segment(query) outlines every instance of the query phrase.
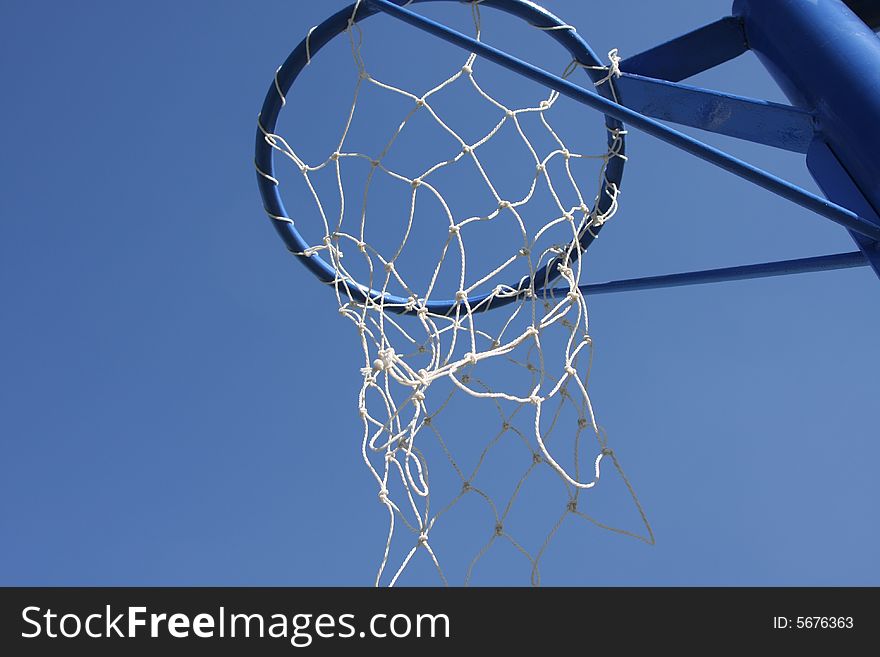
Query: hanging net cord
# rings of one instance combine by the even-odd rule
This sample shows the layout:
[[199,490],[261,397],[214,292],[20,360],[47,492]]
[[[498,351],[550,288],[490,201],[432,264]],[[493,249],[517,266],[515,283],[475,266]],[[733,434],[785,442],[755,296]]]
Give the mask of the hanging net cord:
[[[267,143],[296,166],[323,223],[321,241],[298,256],[324,255],[338,273],[333,284],[341,315],[353,322],[363,351],[362,384],[356,403],[363,423],[362,458],[377,483],[379,501],[388,512],[388,531],[374,583],[394,586],[420,549],[428,554],[443,584],[448,583],[439,555],[432,546],[431,532],[464,497],[475,496],[485,502],[494,518],[485,542],[468,566],[464,583],[470,582],[478,563],[496,541],[507,540],[529,562],[532,584],[540,584],[539,561],[565,518],[574,515],[609,530],[654,544],[654,532],[597,419],[586,388],[593,357],[586,302],[579,288],[582,274],[581,241],[586,232],[594,233],[617,212],[618,187],[604,176],[609,161],[622,155],[622,129],[612,133],[608,150],[598,156],[571,152],[546,118],[560,96],[555,91],[535,106],[511,110],[484,90],[475,77],[476,56],[472,53],[455,73],[420,96],[371,77],[362,55],[363,33],[351,15],[347,31],[358,75],[352,105],[334,153],[317,165],[306,164],[283,136],[262,130]],[[568,492],[560,513],[541,544],[529,550],[510,534],[505,522],[526,481],[538,468],[550,468]],[[364,84],[410,99],[413,106],[378,154],[351,153],[345,148]],[[461,147],[457,155],[411,177],[385,166],[384,160],[415,113],[426,113]],[[454,458],[455,444],[441,434],[439,417],[454,396],[463,394],[481,401],[501,420],[498,432],[490,437],[474,467],[467,469]],[[448,222],[447,238],[425,289],[414,289],[396,265],[418,220],[419,196],[429,194],[440,204]],[[531,156],[534,173],[530,188],[518,201],[501,198],[480,158],[480,149],[510,123]],[[375,177],[384,175],[397,182],[409,197],[409,211],[399,246],[384,253],[367,242],[368,199]],[[432,108],[431,97],[455,83],[468,84],[500,116],[496,126],[475,143],[468,143]],[[644,526],[644,534],[609,526],[579,509],[581,493],[595,486],[610,462],[627,488]],[[432,181],[432,175],[469,157],[497,205],[481,216],[458,217]],[[466,276],[468,226],[505,216],[504,228],[518,231],[522,246],[496,267],[472,282]],[[512,439],[523,445],[523,468],[508,498],[501,504],[480,487],[480,472],[497,444]],[[370,163],[358,212],[347,210],[342,171],[345,162],[357,159]],[[444,267],[449,267],[454,253],[458,285],[454,307],[444,315],[427,308]],[[522,214],[542,184],[559,210],[536,230],[528,231]],[[429,468],[452,467],[461,487],[443,506],[432,504]],[[599,166],[599,192],[586,201],[572,170],[572,162],[592,157]],[[521,369],[520,389],[500,390],[481,374],[490,363],[501,361]],[[311,177],[323,171],[335,175],[340,214],[332,219]],[[523,118],[535,114],[556,147],[541,157],[526,134]],[[507,315],[492,332],[479,324],[480,312],[502,298],[510,304],[493,312]],[[553,432],[572,437],[573,459],[557,459],[549,445]],[[370,277],[359,284],[343,263],[346,252],[362,261]],[[435,440],[447,463],[428,463],[420,444],[424,440]],[[541,247],[538,242],[548,231],[562,227],[569,242]],[[548,164],[559,160],[565,173],[562,185],[552,182]],[[537,274],[549,264],[558,275],[553,291]],[[620,73],[614,51],[601,85]],[[577,414],[576,427],[559,424],[565,407]],[[500,283],[520,266],[529,271],[512,285]],[[402,527],[414,539],[395,556]],[[478,2],[471,5],[478,40],[482,29]],[[436,399],[431,388],[441,381],[453,384]],[[597,447],[588,451],[582,436],[593,435]],[[551,358],[544,342],[562,345]],[[466,429],[459,429],[457,439],[475,440]],[[567,77],[583,65],[573,62],[563,73]],[[479,290],[491,290],[477,303],[470,303]],[[271,217],[277,221],[293,222],[285,217]]]

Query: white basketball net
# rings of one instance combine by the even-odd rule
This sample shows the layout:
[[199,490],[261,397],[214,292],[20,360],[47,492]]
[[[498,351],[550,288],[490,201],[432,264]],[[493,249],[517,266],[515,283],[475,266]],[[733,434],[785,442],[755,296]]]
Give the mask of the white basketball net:
[[[510,109],[484,91],[474,77],[474,53],[447,79],[419,96],[369,76],[361,51],[363,37],[360,27],[350,20],[348,33],[358,74],[353,104],[336,150],[323,162],[307,165],[281,135],[265,133],[267,142],[296,165],[323,221],[323,240],[303,255],[321,254],[339,273],[334,285],[341,315],[353,322],[363,350],[362,384],[356,405],[363,422],[362,456],[376,483],[379,501],[388,511],[388,531],[374,583],[394,585],[420,549],[429,555],[443,583],[447,583],[441,556],[432,546],[432,532],[465,496],[474,496],[486,503],[494,519],[464,575],[468,584],[480,559],[499,541],[508,541],[529,561],[532,584],[540,584],[539,560],[566,517],[579,517],[603,528],[653,543],[653,534],[634,492],[597,421],[587,388],[593,349],[584,294],[580,290],[583,260],[575,250],[579,235],[608,221],[617,209],[618,189],[603,176],[609,160],[619,156],[620,134],[615,134],[611,148],[599,155],[586,155],[569,151],[546,117],[558,99],[556,91],[535,106]],[[345,147],[364,84],[410,99],[413,107],[380,153],[349,152]],[[547,468],[558,477],[568,494],[550,514],[551,522],[542,544],[529,548],[514,537],[505,522],[526,481],[538,468]],[[429,193],[442,205],[448,224],[441,254],[426,289],[413,289],[395,265],[407,246],[410,230],[419,220],[419,197]],[[428,113],[460,148],[460,153],[414,175],[390,169],[383,162],[406,125],[417,112]],[[534,176],[530,187],[519,200],[502,199],[481,161],[480,149],[510,121],[530,154]],[[392,178],[411,199],[403,239],[393,252],[381,252],[365,240],[370,186],[377,175]],[[431,98],[453,84],[469,84],[500,118],[492,131],[476,142],[468,143],[432,108]],[[618,472],[639,512],[645,534],[608,526],[582,510],[581,493],[594,487],[609,464]],[[474,280],[466,274],[468,228],[472,223],[489,221],[506,214],[501,230],[519,230],[523,246],[492,270]],[[431,176],[441,169],[452,166],[469,157],[497,204],[479,214],[462,215],[447,203]],[[442,434],[438,417],[461,393],[482,401],[501,422],[490,436],[469,435],[465,421],[453,440]],[[512,476],[509,496],[498,501],[481,488],[480,473],[496,445],[507,439],[523,444],[522,468]],[[572,160],[595,158],[600,167],[599,190],[613,201],[607,213],[596,213],[598,195],[583,196],[570,164]],[[434,289],[440,272],[456,251],[459,269],[454,311],[445,316],[427,311],[426,301],[450,296]],[[370,162],[361,206],[353,212],[346,208],[342,171],[345,162],[357,158]],[[545,185],[558,208],[537,231],[528,231],[523,217],[539,185]],[[322,171],[336,176],[340,212],[331,218],[312,179]],[[452,468],[460,486],[445,498],[435,503],[428,470],[441,467]],[[521,123],[524,114],[535,114],[557,147],[539,154]],[[353,290],[384,292],[401,290],[414,317],[400,317],[399,310],[378,296],[360,303]],[[556,286],[566,293],[553,296],[535,284],[535,273],[554,258],[561,258]],[[501,358],[523,374],[500,389],[481,374]],[[485,445],[475,463],[461,463],[454,457],[458,440],[482,440]],[[517,297],[512,304],[480,314],[467,297],[488,289],[488,300]],[[366,263],[371,279],[356,283],[343,258],[348,253]],[[537,246],[547,231],[564,226],[568,241],[541,248]],[[422,441],[436,441],[447,462],[427,463]],[[564,465],[550,443],[555,434],[563,434],[570,465]],[[565,174],[562,181],[552,182],[548,164],[561,160]],[[576,423],[560,425],[565,407],[576,412]],[[481,36],[479,6],[472,5],[477,37]],[[619,73],[613,50],[606,80]],[[523,263],[529,272],[525,279],[510,273]],[[413,537],[398,551],[400,532]],[[520,290],[503,283],[520,280]],[[592,448],[582,439],[588,435],[595,441]],[[491,314],[495,328],[482,321]],[[572,63],[564,74],[570,75],[578,66]],[[551,343],[560,347],[549,354]]]

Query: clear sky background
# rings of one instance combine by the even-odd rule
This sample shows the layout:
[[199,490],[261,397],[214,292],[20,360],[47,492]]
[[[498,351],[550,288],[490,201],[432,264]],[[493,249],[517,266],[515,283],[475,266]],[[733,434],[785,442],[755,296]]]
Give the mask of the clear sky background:
[[[360,454],[359,347],[350,325],[338,318],[334,297],[287,254],[262,211],[253,169],[255,118],[276,67],[312,26],[345,5],[337,1],[51,3],[14,0],[0,4],[2,178],[0,184],[0,585],[368,585],[373,579],[383,544],[387,520]],[[589,298],[596,357],[590,388],[602,424],[638,493],[657,536],[654,547],[577,522],[562,529],[542,563],[543,582],[556,585],[880,585],[877,397],[880,360],[872,338],[880,321],[880,283],[868,268],[784,278]],[[639,133],[632,133],[620,211],[589,253],[589,281],[855,250],[845,230]],[[599,54],[616,47],[626,57],[727,14],[727,0],[661,2],[547,0],[544,5],[578,28]],[[310,75],[287,132],[316,154],[322,148],[309,120],[321,122],[350,95],[350,76]],[[389,18],[376,16],[365,25],[365,38],[392,53],[413,78],[431,66],[422,37]],[[749,53],[691,82],[784,103],[784,97]],[[814,191],[800,156],[692,132]],[[529,567],[513,550],[497,550],[474,579],[475,584],[528,584]],[[568,102],[559,119],[569,134],[601,132],[601,116]],[[545,39],[518,43],[519,53],[561,71],[568,59]],[[622,489],[604,496],[611,521],[637,530],[634,510],[611,499]],[[466,28],[468,9],[454,4],[425,12]],[[341,48],[329,51],[321,66],[351,72],[350,56]],[[436,575],[419,562],[402,584],[436,584]],[[542,509],[537,492],[530,517],[556,519],[562,506]],[[464,522],[443,527],[450,535],[474,529]],[[466,417],[453,440],[469,440]],[[388,117],[367,108],[367,123]]]

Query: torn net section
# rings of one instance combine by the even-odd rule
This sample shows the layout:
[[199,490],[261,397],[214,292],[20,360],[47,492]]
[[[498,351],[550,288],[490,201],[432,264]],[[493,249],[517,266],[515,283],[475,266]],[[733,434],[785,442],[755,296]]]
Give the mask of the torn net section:
[[[360,450],[388,515],[388,531],[375,578],[376,585],[395,585],[420,549],[427,553],[444,585],[449,581],[431,537],[465,498],[476,498],[486,505],[492,520],[463,576],[467,585],[480,561],[500,541],[508,541],[528,562],[532,584],[540,584],[539,561],[566,517],[579,517],[599,527],[653,543],[653,534],[643,510],[599,424],[587,390],[593,350],[585,298],[580,289],[583,261],[578,244],[585,231],[594,231],[616,214],[619,189],[604,176],[609,161],[620,156],[622,131],[613,133],[608,150],[595,156],[570,151],[547,118],[560,96],[555,91],[532,107],[510,108],[486,92],[475,76],[476,55],[472,54],[448,78],[420,95],[371,77],[362,53],[363,32],[352,19],[347,31],[358,75],[352,105],[334,153],[318,164],[307,164],[282,135],[265,133],[265,140],[297,167],[323,223],[321,241],[301,255],[322,254],[337,271],[334,286],[341,316],[352,322],[363,350],[362,384],[356,405],[364,426]],[[380,153],[365,153],[346,150],[364,84],[407,99],[413,104]],[[400,134],[417,113],[427,113],[460,149],[458,154],[417,172],[397,171],[384,163]],[[528,545],[514,536],[506,522],[527,480],[542,468],[554,473],[566,492],[558,507],[546,510],[547,531],[536,545]],[[419,199],[428,194],[444,208],[444,241],[438,261],[423,264],[433,272],[426,287],[411,285],[397,264],[409,245],[410,232],[420,219]],[[530,186],[518,200],[501,197],[480,151],[510,123],[531,157],[524,165],[535,171]],[[608,465],[617,470],[642,520],[644,534],[611,527],[582,510],[581,494],[596,486]],[[467,84],[499,120],[481,139],[468,143],[432,106],[432,97],[455,84]],[[403,223],[403,238],[395,249],[378,249],[366,238],[369,220],[388,222],[394,218],[370,215],[370,190],[379,175],[395,181],[408,197],[409,213],[395,219]],[[469,159],[494,200],[494,206],[465,212],[452,206],[433,182],[436,173]],[[470,276],[468,253],[479,252],[482,244],[467,241],[470,226],[496,221],[499,230],[516,231],[522,245],[485,273]],[[500,443],[511,440],[521,445],[521,461],[504,496],[492,495],[482,486],[481,475]],[[484,402],[485,412],[499,421],[489,435],[471,435],[468,418],[457,418],[454,438],[441,431],[440,417],[459,394]],[[360,207],[347,206],[342,173],[347,161],[368,162]],[[457,267],[453,308],[443,315],[427,308],[430,300],[451,296],[447,290],[438,291],[441,269]],[[598,192],[584,196],[571,164],[583,159],[595,159],[599,168]],[[556,205],[535,228],[522,218],[541,185]],[[541,153],[527,135],[523,118],[536,115],[554,147]],[[323,174],[334,176],[339,214],[332,217],[313,177]],[[455,488],[436,500],[431,474],[439,468],[451,470]],[[483,445],[467,463],[455,457],[458,440]],[[344,255],[360,259],[369,276],[360,280],[347,267]],[[555,261],[559,275],[551,287],[536,274]],[[542,247],[542,238],[561,227],[567,238]],[[599,85],[619,74],[614,50],[606,78]],[[471,5],[478,40],[481,32],[479,5]],[[561,180],[551,180],[550,164],[561,163]],[[496,362],[509,366],[504,376],[492,376]],[[603,193],[611,200],[605,213],[597,211]],[[564,72],[567,77],[581,65],[573,62]],[[565,459],[559,456],[559,442],[565,442]],[[429,462],[426,450],[442,457]],[[482,312],[503,299],[506,305]],[[575,422],[562,422],[566,410]]]

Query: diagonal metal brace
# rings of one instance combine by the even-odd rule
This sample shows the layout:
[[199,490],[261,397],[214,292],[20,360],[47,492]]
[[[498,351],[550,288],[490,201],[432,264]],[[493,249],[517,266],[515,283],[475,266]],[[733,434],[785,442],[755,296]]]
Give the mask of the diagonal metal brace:
[[479,55],[579,102],[602,112],[770,191],[873,240],[880,240],[880,226],[843,207],[822,198],[718,149],[690,137],[636,111],[606,99],[593,91],[582,88],[560,77],[448,27],[399,6],[388,0],[365,0],[371,5],[387,14],[461,48]]
[[[868,266],[868,261],[861,251],[847,253],[737,266],[714,269],[627,279],[601,283],[588,284],[580,286],[581,291],[588,295],[686,286],[797,274]],[[564,293],[565,289],[558,292]]]

